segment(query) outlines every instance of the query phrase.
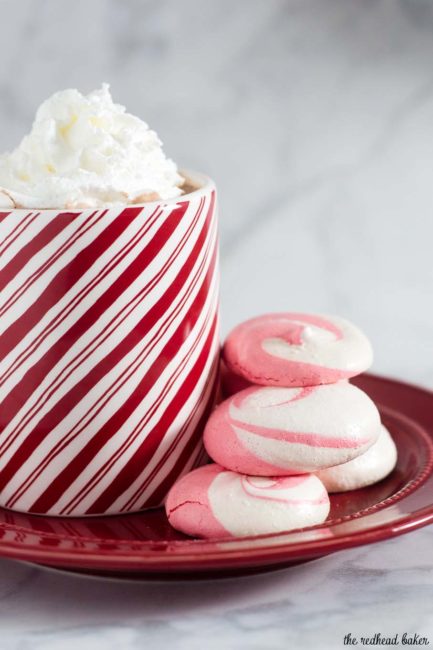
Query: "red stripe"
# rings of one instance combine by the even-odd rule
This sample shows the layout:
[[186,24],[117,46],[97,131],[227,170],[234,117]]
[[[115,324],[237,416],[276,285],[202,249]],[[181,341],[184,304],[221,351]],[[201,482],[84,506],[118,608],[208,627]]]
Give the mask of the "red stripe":
[[[154,455],[166,432],[170,427],[182,407],[188,399],[195,387],[199,379],[208,358],[215,334],[217,320],[215,316],[211,328],[200,353],[193,367],[186,377],[180,388],[166,408],[162,417],[130,459],[111,483],[86,511],[86,514],[95,514],[106,511],[118,497],[126,491],[142,472],[146,462]],[[195,445],[197,442],[198,426],[196,430]],[[203,421],[204,416],[200,419]]]
[[59,326],[96,286],[108,275],[141,240],[153,225],[160,215],[160,211],[156,209],[149,218],[138,231],[116,255],[110,262],[106,264],[96,276],[77,294],[70,301],[50,322],[28,346],[19,354],[5,373],[1,376],[0,386],[23,364],[55,328]]
[[[35,365],[30,368],[19,383],[14,387],[1,404],[0,411],[3,427],[8,423],[24,404],[50,370],[68,351],[75,343],[97,320],[137,277],[161,249],[173,231],[173,223],[180,219],[187,208],[184,204],[172,211],[165,220],[151,241],[134,261],[102,295],[97,302],[93,304],[45,354]],[[67,272],[71,267],[71,274],[75,272],[75,260],[66,268]],[[93,263],[95,258],[88,252],[88,264]],[[130,219],[124,218],[121,222],[129,223]],[[126,226],[122,225],[122,232]],[[86,382],[82,383],[83,388]]]
[[[74,439],[79,435],[100,412],[115,393],[113,393],[98,402],[98,409],[94,411],[90,420],[86,417],[94,410],[92,406],[82,417],[82,421],[85,422],[71,438],[71,434],[77,428],[77,424],[71,431],[65,433],[60,442],[52,448],[47,457],[38,465],[20,488],[14,494],[9,497],[8,503],[14,503],[28,487],[30,481],[35,480],[46,466],[59,453]],[[148,343],[146,348],[135,358],[110,387],[106,390],[105,395],[109,394],[113,387],[116,386],[116,392],[123,386],[130,377],[140,359],[140,355],[144,360],[148,355],[150,350],[154,348],[156,338],[163,336],[165,332],[177,315],[182,309],[197,282],[206,263],[206,255],[204,255],[202,262],[196,271],[193,281],[181,301],[169,316],[164,323],[161,323],[158,329],[157,335]],[[202,232],[208,234],[207,219]],[[120,378],[123,381],[119,384]],[[197,214],[201,213],[200,209]],[[193,226],[195,221],[190,225]]]
[[[49,268],[69,249],[96,224],[103,219],[108,210],[98,213],[95,211],[89,215],[57,250],[53,251],[47,259],[29,276],[25,280],[11,295],[3,305],[0,310],[0,317],[10,309],[17,301],[43,274]],[[95,215],[98,215],[94,221],[91,221]]]
[[[184,438],[190,432],[192,426],[193,448],[196,446],[201,433],[198,436],[197,431],[200,427],[200,423],[201,415],[196,423],[196,417],[202,408],[203,405],[215,400],[216,363],[214,359],[208,372],[208,376],[204,386],[192,410],[188,416],[178,434],[161,456],[159,460],[150,473],[146,474],[144,480],[131,496],[123,509],[128,511],[134,503],[158,475],[160,471],[164,468],[168,460],[174,453]],[[217,355],[212,345],[209,351],[208,358],[213,354]],[[186,447],[191,442],[187,440]]]
[[[218,385],[218,374],[211,368],[209,378],[190,418],[183,429],[161,458],[157,465],[130,498],[121,511],[128,511],[132,509],[141,509],[148,503],[154,504],[161,503],[168,490],[183,471],[186,465],[190,460],[193,452],[198,443],[201,439],[204,427],[215,403],[215,397]],[[191,424],[194,424],[193,418],[196,413],[203,404],[207,390],[209,394],[198,422],[194,425],[194,429],[176,461],[169,473],[161,481],[148,498],[143,501],[139,501],[142,497],[143,493],[155,478],[160,470],[162,469],[181,441],[188,434]],[[209,382],[213,383],[209,391]]]
[[3,290],[7,285],[29,261],[33,257],[63,231],[72,222],[76,215],[72,213],[62,213],[55,216],[52,221],[47,224],[43,229],[17,252],[17,253],[0,272],[0,290]]
[[[188,442],[176,463],[168,475],[162,480],[151,494],[145,500],[136,502],[133,506],[134,511],[143,509],[150,506],[162,505],[170,489],[179,478],[185,473],[185,469],[191,458],[191,456],[201,437],[206,423],[213,409],[214,401],[211,396],[194,434]],[[206,464],[200,461],[204,449],[201,449],[198,454],[189,471],[195,467]]]
[[0,223],[6,219],[11,213],[12,212],[0,212]]
[[[102,296],[108,295],[109,301],[105,304],[101,297],[96,304],[96,308],[100,307],[101,314],[125,289],[146,267],[151,259],[156,256],[174,231],[170,219],[176,217],[176,226],[180,219],[176,208],[165,220],[162,226],[157,232],[151,242],[141,251],[139,255],[124,272]],[[111,333],[109,328],[122,312],[126,312],[134,297],[106,326],[101,334],[94,339],[69,362],[57,377],[53,380],[44,393],[32,407],[16,428],[9,435],[6,443],[6,450],[34,414],[52,396],[59,386],[63,382],[71,375],[73,371],[89,357],[93,351],[87,352],[92,345],[97,350]],[[141,295],[141,302],[154,287],[159,278],[163,276],[166,270],[177,256],[179,251],[175,249],[168,261],[158,274],[137,295]],[[90,310],[77,321],[78,325],[83,321],[84,330],[100,316],[99,311],[93,319],[89,318]],[[58,356],[52,353],[54,346],[47,354],[52,355],[54,365]],[[130,313],[126,313],[121,322],[116,324],[118,328]],[[49,372],[49,364],[46,363],[47,368],[45,372]],[[98,345],[94,346],[94,342],[98,340]],[[155,243],[154,239],[158,239],[158,243]],[[75,367],[70,368],[75,362]],[[198,219],[199,210],[196,215]],[[0,450],[4,452],[4,448]]]
[[[209,321],[209,313],[206,319],[192,346],[182,360],[177,366],[166,383],[163,390],[145,413],[132,432],[91,478],[70,501],[67,506],[63,507],[62,513],[69,514],[88,494],[114,465],[122,454],[127,450],[140,434],[146,425],[163,403],[174,383],[179,377],[196,349],[201,343],[204,332]],[[138,404],[144,401],[143,392],[147,386],[147,382],[143,379],[140,397],[140,392],[137,388],[132,395],[136,395],[139,400]],[[179,332],[179,339],[172,347],[169,353],[173,356],[173,350],[178,350],[182,343],[180,329]],[[113,424],[112,435],[116,434],[116,422],[113,418]],[[160,443],[165,433],[165,429],[160,438]],[[158,426],[157,428],[158,432],[162,428]],[[165,369],[167,362],[163,369]]]
[[[58,499],[84,469],[98,452],[119,429],[143,400],[156,381],[179,349],[185,339],[185,332],[190,331],[199,315],[213,274],[213,267],[205,278],[192,306],[158,357],[153,363],[134,391],[116,412],[58,476],[32,506],[33,511],[46,512]],[[145,327],[145,331],[149,331],[153,325],[165,311],[178,292],[175,281],[169,289],[170,295],[166,295],[150,310],[156,312],[155,317],[149,313],[142,322],[150,318],[152,323]],[[190,274],[183,269],[178,277]],[[22,464],[22,460],[18,465]]]
[[2,242],[3,246],[0,250],[0,256],[5,253],[5,252],[11,245],[31,224],[39,214],[38,212],[34,213],[30,211],[23,219],[19,220],[16,225],[10,233],[6,236]]
[[71,262],[58,272],[35,302],[12,324],[0,336],[0,360],[4,358],[26,335],[45,314],[62,298],[66,290],[70,289],[95,262],[115,241],[137,216],[141,212],[141,208],[127,208],[118,215],[110,225],[87,246],[79,252]]
[[[140,486],[130,498],[123,508],[129,511],[133,505],[165,465],[169,456],[171,456],[189,430],[191,423],[194,424],[194,419],[196,414],[199,410],[200,405],[205,401],[215,403],[218,395],[216,388],[219,387],[219,354],[218,350],[213,351],[213,343],[209,353],[209,357],[213,352],[215,357],[208,373],[207,380],[191,414],[185,422],[179,434],[172,443],[165,451],[151,472],[147,474]],[[195,424],[194,431],[200,429],[200,434],[193,433],[193,446],[197,445],[198,439],[201,435],[202,431],[199,424]],[[174,466],[177,466],[178,460]],[[209,397],[206,396],[209,392]]]
[[[207,295],[213,274],[213,268],[211,268],[203,280],[200,290],[189,311],[146,374],[128,399],[110,419],[88,444],[86,448],[80,453],[82,464],[80,468],[75,467],[72,471],[78,469],[77,476],[91,460],[94,456],[118,430],[145,398],[155,382],[182,345],[185,339],[185,331],[190,331],[201,313],[203,300]],[[106,472],[107,466],[113,463],[122,452],[136,437],[163,401],[166,394],[199,343],[200,336],[197,336],[197,340],[182,361],[176,368],[158,398],[146,412],[141,421],[119,449],[113,454],[84,487],[80,491],[80,495],[90,484],[92,489],[96,478],[102,477]],[[77,500],[78,495],[74,495],[73,500]],[[73,467],[75,460],[69,464]]]
[[[208,317],[194,343],[194,344],[170,378],[168,387],[164,394],[158,397],[158,401],[152,404],[152,408],[135,428],[135,435],[127,440],[116,452],[115,462],[136,438],[160,406],[172,385],[183,371],[196,348],[201,344],[201,351],[192,371],[186,377],[181,387],[172,400],[166,407],[162,416],[158,423],[146,437],[139,449],[135,452],[128,464],[133,471],[132,482],[136,477],[135,470],[142,471],[145,464],[142,460],[152,457],[165,435],[167,430],[193,390],[205,364],[204,357],[209,357],[209,340],[215,330],[216,320],[214,315],[210,332],[203,343],[202,338],[209,321]],[[89,481],[61,512],[66,514],[70,513],[97,483],[92,479],[93,483]],[[98,472],[101,478],[110,470],[114,463],[110,459]],[[117,476],[107,490],[113,490],[114,500],[120,494],[115,488]],[[198,375],[192,372],[197,368],[197,364],[201,364]],[[141,459],[137,466],[134,460],[138,455]],[[128,473],[121,470],[127,481]],[[144,457],[140,450],[147,450]],[[187,396],[182,401],[181,395]],[[91,489],[86,489],[88,484]]]
[[[144,316],[134,329],[90,371],[86,377],[67,392],[39,422],[10,460],[0,476],[0,490],[4,487],[17,470],[30,455],[47,434],[66,416],[91,388],[123,358],[162,317],[170,304],[175,298],[185,279],[189,275],[201,246],[202,241],[198,240],[187,262],[166,292]],[[179,218],[186,208],[186,204],[181,204],[182,209],[175,209],[165,221],[157,236],[153,238],[151,243],[144,249],[142,254],[145,264],[155,256],[155,249],[162,245],[161,230],[165,228],[172,230],[170,220]],[[89,312],[85,313],[84,324],[79,322],[73,327],[88,325],[107,309],[107,291],[93,308],[97,312],[93,320]],[[128,279],[126,286],[131,282],[131,266],[126,274]],[[121,276],[117,282],[120,290],[125,279]],[[207,215],[207,221],[213,213],[213,201]],[[10,416],[5,418],[3,408],[0,412],[6,424]],[[59,359],[59,353],[55,350],[54,360]],[[8,406],[13,414],[14,401]],[[14,396],[15,404],[19,397],[19,392]],[[138,274],[141,269],[134,268],[134,273]],[[62,341],[70,339],[64,336]],[[33,366],[32,375],[36,372]]]

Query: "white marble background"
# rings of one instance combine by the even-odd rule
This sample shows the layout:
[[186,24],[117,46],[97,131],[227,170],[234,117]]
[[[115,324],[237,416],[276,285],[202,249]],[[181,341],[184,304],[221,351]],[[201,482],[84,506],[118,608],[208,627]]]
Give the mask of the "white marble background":
[[[21,564],[0,561],[0,647],[5,650],[337,650],[351,647],[343,645],[344,636],[350,632],[359,638],[377,633],[388,636],[418,633],[433,642],[432,597],[433,568],[431,560],[433,529],[429,528],[388,542],[343,552],[289,569],[255,576],[216,581],[172,583],[117,583],[57,574]],[[377,648],[391,646],[363,646]]]
[[433,3],[429,0],[188,0],[19,0],[0,0],[2,30],[0,44],[0,149],[12,147],[28,129],[37,105],[53,91],[72,85],[88,92],[105,80],[111,82],[114,97],[150,123],[162,137],[167,153],[183,166],[205,171],[217,179],[221,200],[222,309],[224,331],[242,318],[268,310],[307,310],[340,313],[358,322],[371,335],[376,351],[375,370],[433,385]]
[[[87,91],[109,80],[115,98],[148,121],[162,137],[167,153],[183,166],[207,172],[215,178],[220,190],[223,331],[245,317],[269,310],[309,310],[343,314],[360,324],[371,335],[376,351],[375,371],[433,386],[433,3],[429,0],[153,0],[0,0],[0,149],[11,148],[28,129],[36,106],[51,92],[71,85]],[[267,576],[202,586],[116,586],[45,574],[5,561],[0,564],[0,647],[13,649],[174,647],[183,648],[287,648],[292,641],[299,648],[340,648],[345,631],[374,632],[429,631],[433,644],[432,603],[433,535],[430,529],[378,546],[343,553],[307,566]]]

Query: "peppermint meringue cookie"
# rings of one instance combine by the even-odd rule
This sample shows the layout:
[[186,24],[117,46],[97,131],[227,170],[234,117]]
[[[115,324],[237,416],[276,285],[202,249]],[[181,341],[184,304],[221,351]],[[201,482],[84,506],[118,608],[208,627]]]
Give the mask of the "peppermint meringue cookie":
[[234,328],[227,338],[223,348],[223,357],[228,369],[254,384],[273,386],[308,386],[332,383],[355,376],[368,369],[372,362],[373,356],[371,345],[365,335],[355,326],[342,318],[298,313],[279,313],[260,316],[247,321]]
[[336,466],[320,470],[315,474],[321,479],[329,493],[343,492],[358,489],[371,485],[380,481],[390,474],[395,467],[397,460],[397,448],[389,432],[385,426],[381,425],[379,438],[364,454],[346,463]]
[[315,475],[305,475],[293,477],[266,478],[242,475],[225,469],[219,465],[211,464],[194,470],[180,479],[171,489],[166,500],[165,509],[170,524],[179,531],[191,536],[214,539],[276,533],[282,532],[323,523],[327,518],[330,506],[328,494],[320,480]]
[[38,110],[30,133],[26,135],[15,150],[0,156],[0,208],[65,208],[106,207],[127,204],[136,204],[154,200],[174,198],[182,194],[183,179],[174,162],[165,156],[158,136],[139,118],[126,112],[123,106],[113,103],[108,84],[103,84],[101,88],[85,96],[73,88],[58,92],[45,100]]
[[378,439],[380,428],[380,416],[374,402],[362,391],[345,380],[334,384],[311,387],[288,388],[266,387],[252,387],[235,394],[220,404],[211,415],[204,429],[204,444],[207,452],[213,461],[231,470],[245,474],[267,476],[280,476],[307,473],[346,462],[366,452]]

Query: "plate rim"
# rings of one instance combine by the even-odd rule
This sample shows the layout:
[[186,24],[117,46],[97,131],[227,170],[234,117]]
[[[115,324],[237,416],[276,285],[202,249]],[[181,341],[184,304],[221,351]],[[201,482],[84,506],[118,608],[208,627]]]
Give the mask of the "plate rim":
[[[112,550],[83,548],[73,549],[62,549],[28,545],[0,540],[0,557],[38,563],[54,567],[66,567],[87,569],[130,570],[165,573],[184,571],[190,572],[218,568],[270,566],[301,559],[310,559],[341,550],[389,539],[433,523],[433,495],[430,504],[401,516],[397,521],[380,523],[371,527],[340,534],[336,537],[289,542],[288,536],[324,527],[320,525],[308,529],[241,538],[214,541],[210,540],[189,540],[185,545],[183,540],[161,541],[138,540],[129,542],[129,548]],[[394,378],[365,372],[369,380],[396,385],[424,393],[427,398],[433,399],[433,391],[426,387]],[[397,501],[402,501],[419,489],[432,474],[431,466],[426,476],[403,496],[396,500],[392,494],[392,503],[388,504],[386,499],[373,510],[385,510]],[[396,409],[385,407],[384,411],[395,412],[416,425],[431,442],[433,438],[417,420],[410,418]],[[0,529],[18,530],[31,535],[38,535],[34,530],[5,522],[0,524]],[[354,517],[343,517],[327,523],[328,527],[337,526]],[[73,536],[51,533],[45,534],[57,538],[73,539]],[[261,540],[274,540],[269,544],[250,544]],[[407,491],[408,484],[400,490]],[[87,538],[94,543],[98,539]]]

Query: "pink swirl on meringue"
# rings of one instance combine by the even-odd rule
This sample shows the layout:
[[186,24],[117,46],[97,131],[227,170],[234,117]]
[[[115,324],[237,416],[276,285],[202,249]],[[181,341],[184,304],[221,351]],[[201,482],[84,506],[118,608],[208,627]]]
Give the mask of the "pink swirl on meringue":
[[[288,477],[260,477],[242,476],[241,482],[243,491],[249,496],[256,498],[269,500],[292,505],[323,504],[328,502],[328,496],[325,489],[318,498],[291,498],[285,495],[283,498],[282,493],[287,492]],[[309,474],[294,476],[290,477],[290,490],[299,487],[308,482],[310,478]]]
[[372,348],[367,338],[357,327],[342,318],[296,313],[278,313],[265,315],[246,321],[233,329],[227,338],[223,348],[223,357],[228,369],[253,384],[276,386],[308,386],[332,383],[360,374],[370,366],[372,361]]
[[380,417],[376,407],[367,395],[353,385],[344,381],[334,384],[305,388],[252,387],[238,393],[221,403],[210,416],[204,432],[204,441],[207,452],[214,461],[231,470],[250,475],[265,476],[283,476],[307,473],[348,461],[364,453],[378,438],[380,426]]
[[215,539],[282,532],[323,523],[328,515],[330,506],[327,492],[320,480],[315,475],[305,475],[301,477],[267,478],[246,476],[227,470],[218,465],[212,464],[195,470],[180,479],[171,489],[166,502],[166,513],[171,525],[187,535]]
[[222,470],[218,465],[212,464],[200,468],[189,473],[177,481],[168,493],[165,504],[166,512],[169,522],[176,529],[187,534],[207,538],[218,538],[230,536],[230,534],[212,514],[212,508],[208,499],[208,491],[215,478]]
[[389,432],[385,426],[381,425],[380,430],[380,434],[377,440],[365,453],[346,463],[320,470],[317,474],[324,484],[330,493],[341,492],[363,488],[376,483],[380,481],[390,474],[395,467],[397,460],[397,448]]

